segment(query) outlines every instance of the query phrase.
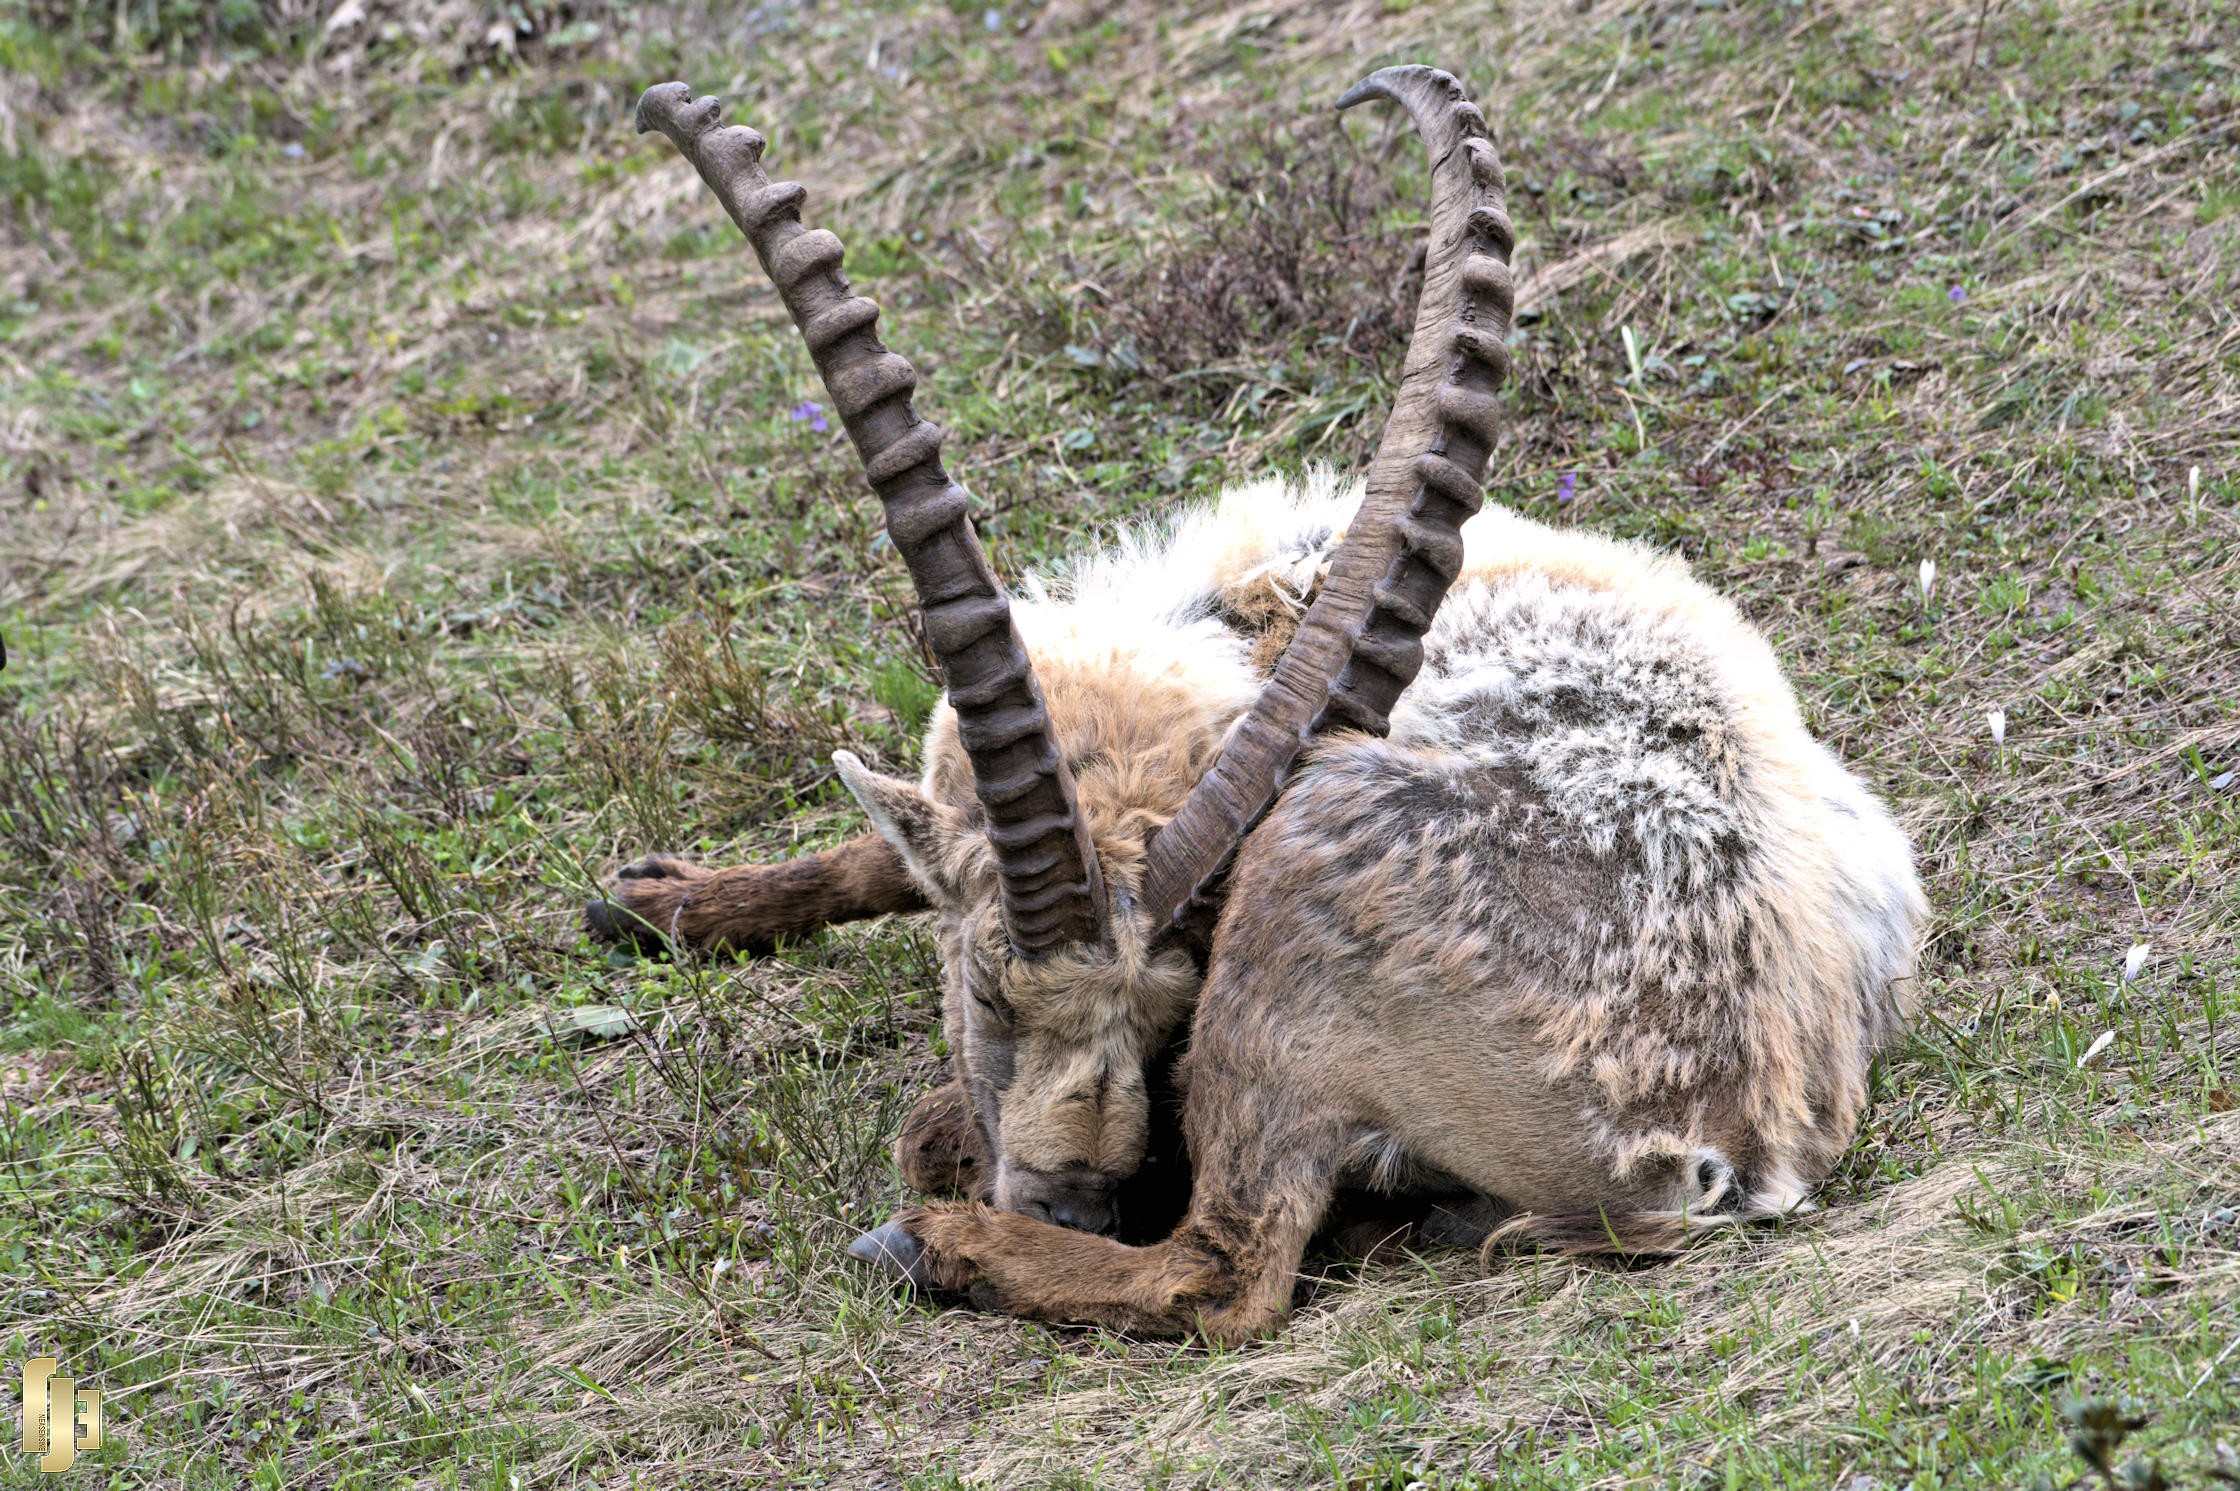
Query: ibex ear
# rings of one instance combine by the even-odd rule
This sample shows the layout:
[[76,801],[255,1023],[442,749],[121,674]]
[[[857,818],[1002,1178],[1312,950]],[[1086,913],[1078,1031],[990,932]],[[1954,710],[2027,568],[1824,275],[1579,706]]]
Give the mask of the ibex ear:
[[964,899],[953,875],[953,847],[968,829],[965,814],[928,796],[915,782],[871,771],[852,751],[836,751],[832,759],[842,779],[871,820],[876,831],[900,854],[913,878],[937,904],[953,905]]

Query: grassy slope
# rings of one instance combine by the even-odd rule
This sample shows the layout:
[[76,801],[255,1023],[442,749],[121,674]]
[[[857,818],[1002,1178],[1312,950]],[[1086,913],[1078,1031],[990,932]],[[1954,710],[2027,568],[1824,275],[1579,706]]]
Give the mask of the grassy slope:
[[[2062,1397],[2129,1395],[2152,1419],[2132,1443],[2202,1483],[2240,1407],[2240,959],[2240,544],[2240,20],[2216,3],[1422,5],[1275,1],[1249,12],[1113,6],[542,10],[508,62],[466,0],[386,5],[328,34],[305,6],[104,5],[86,21],[0,3],[0,618],[13,658],[0,684],[0,1357],[51,1349],[108,1394],[112,1485],[1455,1484],[1499,1466],[1506,1484],[2009,1485],[2070,1474]],[[1316,1282],[1283,1339],[1224,1354],[927,1309],[842,1266],[840,1243],[896,1197],[884,1149],[902,1106],[940,1071],[929,940],[908,925],[853,929],[759,965],[613,964],[578,941],[574,906],[616,856],[654,845],[751,858],[831,839],[856,821],[824,762],[840,743],[906,764],[933,686],[904,625],[906,592],[843,446],[787,414],[815,389],[774,301],[688,170],[625,124],[640,86],[682,74],[761,127],[929,377],[1000,566],[1016,569],[1265,465],[1362,457],[1396,361],[1424,175],[1390,119],[1335,126],[1324,105],[1372,64],[1435,57],[1476,85],[1509,163],[1530,307],[1493,495],[1541,517],[1682,547],[1776,637],[1816,726],[1900,806],[1938,908],[1919,1033],[1884,1064],[1870,1122],[1815,1218],[1638,1270],[1433,1255]]]

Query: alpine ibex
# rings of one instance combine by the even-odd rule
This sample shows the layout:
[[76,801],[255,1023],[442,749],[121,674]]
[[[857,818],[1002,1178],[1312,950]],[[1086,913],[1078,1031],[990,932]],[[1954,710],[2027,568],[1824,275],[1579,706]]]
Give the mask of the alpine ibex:
[[[1407,66],[1379,71],[1339,100],[1393,99],[1408,108],[1434,160],[1430,250],[1402,383],[1366,481],[1254,485],[1007,603],[939,459],[940,431],[912,411],[913,370],[875,338],[876,306],[848,293],[837,239],[799,225],[802,188],[764,178],[760,139],[675,83],[648,91],[638,117],[679,145],[743,229],[797,321],[882,502],[948,683],[914,783],[835,758],[878,835],[779,869],[708,872],[660,857],[631,868],[590,919],[607,936],[638,925],[698,945],[749,947],[844,917],[932,907],[942,929],[945,1023],[962,1085],[920,1105],[919,1180],[965,1180],[991,1201],[908,1208],[854,1249],[912,1279],[1032,1317],[1237,1340],[1280,1322],[1302,1253],[1340,1187],[1471,1194],[1508,1237],[1590,1250],[1669,1251],[1698,1229],[1793,1210],[1844,1149],[1864,1099],[1869,1057],[1897,1029],[1924,906],[1905,838],[1871,794],[1811,737],[1766,641],[1675,559],[1479,507],[1512,300],[1503,177],[1481,115],[1448,74]],[[1185,1030],[1183,1127],[1194,1177],[1187,1214],[1165,1239],[1133,1247],[1111,1238],[1114,1190],[1144,1155],[1152,1059]]]

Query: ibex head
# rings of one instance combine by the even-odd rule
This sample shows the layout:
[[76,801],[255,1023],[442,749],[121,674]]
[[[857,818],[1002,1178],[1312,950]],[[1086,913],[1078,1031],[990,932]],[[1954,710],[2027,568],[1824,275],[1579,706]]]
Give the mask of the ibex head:
[[[676,82],[649,89],[638,106],[639,129],[661,129],[693,163],[751,242],[802,334],[886,512],[889,533],[917,585],[928,640],[948,682],[922,785],[876,775],[843,753],[841,774],[943,915],[947,1029],[996,1165],[996,1203],[1096,1231],[1111,1226],[1113,1188],[1141,1162],[1145,1139],[1144,1067],[1190,1011],[1213,934],[1217,884],[1309,738],[1328,728],[1384,732],[1390,708],[1421,665],[1421,639],[1462,558],[1459,525],[1475,511],[1496,425],[1495,391],[1508,369],[1511,237],[1500,169],[1481,116],[1452,76],[1420,66],[1376,72],[1338,103],[1390,98],[1408,108],[1434,159],[1430,244],[1415,333],[1359,513],[1273,677],[1223,738],[1217,759],[1168,762],[1191,786],[1172,815],[1141,793],[1141,758],[1173,751],[1148,700],[1125,719],[1057,723],[967,514],[968,500],[939,460],[943,432],[913,411],[914,369],[876,338],[877,305],[849,292],[835,236],[801,226],[802,187],[767,180],[755,131],[718,125],[718,106]],[[1085,794],[1067,758],[1070,743],[1108,763]]]
[[[963,759],[945,718],[936,722],[929,751],[934,764],[926,785],[873,774],[847,752],[836,757],[842,774],[882,836],[895,846],[937,911],[941,932],[945,1032],[992,1158],[992,1198],[998,1206],[1095,1232],[1116,1226],[1115,1192],[1144,1156],[1150,1116],[1145,1074],[1149,1064],[1191,1012],[1200,984],[1199,964],[1180,944],[1153,947],[1157,929],[1138,899],[1143,867],[1142,835],[1157,826],[1113,797],[1114,782],[1099,763],[1088,765],[1078,786],[1108,899],[1101,935],[1028,957],[1017,946],[1004,916],[998,855],[982,824],[941,783]],[[1062,740],[1066,697],[1057,685]],[[1202,724],[1190,734],[1210,738]]]

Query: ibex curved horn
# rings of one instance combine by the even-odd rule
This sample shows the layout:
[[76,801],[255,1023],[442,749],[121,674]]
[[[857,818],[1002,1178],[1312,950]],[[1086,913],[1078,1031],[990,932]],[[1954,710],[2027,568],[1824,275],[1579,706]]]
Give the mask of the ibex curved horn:
[[1067,945],[1104,942],[1108,931],[1103,889],[1085,820],[1006,598],[970,524],[968,495],[947,475],[939,455],[945,431],[914,412],[915,369],[877,339],[878,305],[852,293],[840,270],[843,245],[830,231],[805,229],[798,218],[806,193],[798,183],[770,183],[760,164],[765,140],[749,127],[721,127],[717,99],[693,100],[686,84],[672,81],[646,90],[636,108],[637,129],[662,131],[690,161],[748,239],[801,333],[884,510],[889,536],[909,569],[922,607],[926,637],[942,668],[999,868],[1005,923],[1015,953],[1034,960]]
[[1422,664],[1422,638],[1464,558],[1459,526],[1481,506],[1483,472],[1498,430],[1496,391],[1508,372],[1513,289],[1508,259],[1513,246],[1503,173],[1482,116],[1453,75],[1421,65],[1385,68],[1352,87],[1337,103],[1342,110],[1376,97],[1406,106],[1433,160],[1431,227],[1423,290],[1399,391],[1368,476],[1365,496],[1324,584],[1259,700],[1232,733],[1214,766],[1150,847],[1144,900],[1166,934],[1206,945],[1214,908],[1212,894],[1245,836],[1269,809],[1299,752],[1316,732],[1345,727],[1384,735],[1390,709]]

